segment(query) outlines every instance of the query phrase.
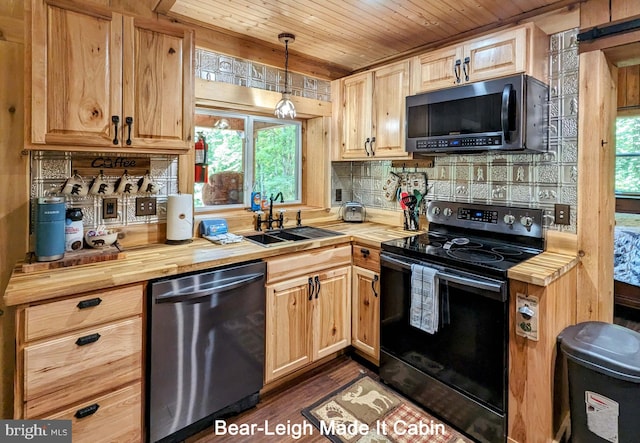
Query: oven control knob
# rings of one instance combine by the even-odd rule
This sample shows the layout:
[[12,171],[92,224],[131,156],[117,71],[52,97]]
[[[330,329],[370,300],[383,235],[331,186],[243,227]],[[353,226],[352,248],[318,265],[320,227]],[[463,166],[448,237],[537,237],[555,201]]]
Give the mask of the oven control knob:
[[437,216],[438,215],[439,215],[441,211],[439,207],[438,206],[434,206],[432,210],[432,213]]
[[503,219],[504,223],[508,225],[512,225],[515,221],[515,217],[512,215],[510,214],[506,214]]
[[532,226],[533,222],[533,221],[532,217],[528,216],[523,216],[520,221],[523,226],[528,227]]
[[446,207],[445,209],[444,207],[443,214],[447,217],[448,217],[452,215],[452,209],[448,207]]

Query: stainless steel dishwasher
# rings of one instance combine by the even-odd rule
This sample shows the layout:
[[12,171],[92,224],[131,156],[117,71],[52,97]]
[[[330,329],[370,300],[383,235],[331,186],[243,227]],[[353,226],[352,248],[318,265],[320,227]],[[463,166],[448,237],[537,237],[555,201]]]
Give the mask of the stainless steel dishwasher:
[[254,406],[259,398],[259,391],[263,385],[265,329],[265,279],[266,263],[252,262],[151,282],[148,311],[149,321],[147,352],[147,440],[169,442],[179,441],[209,426],[215,418],[231,415]]

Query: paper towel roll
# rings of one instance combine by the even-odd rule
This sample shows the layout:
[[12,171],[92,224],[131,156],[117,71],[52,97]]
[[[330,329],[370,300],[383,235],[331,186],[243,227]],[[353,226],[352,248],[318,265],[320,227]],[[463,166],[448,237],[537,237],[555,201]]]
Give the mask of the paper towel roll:
[[193,202],[191,194],[173,194],[168,196],[167,207],[167,243],[173,244],[186,243],[192,241],[193,231]]

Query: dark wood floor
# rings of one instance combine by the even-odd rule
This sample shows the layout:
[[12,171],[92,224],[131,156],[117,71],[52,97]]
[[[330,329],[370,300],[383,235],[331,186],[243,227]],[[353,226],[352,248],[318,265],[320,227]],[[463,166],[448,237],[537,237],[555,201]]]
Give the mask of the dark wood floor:
[[[347,356],[342,356],[315,370],[311,374],[279,391],[267,393],[256,407],[237,416],[226,420],[227,424],[262,423],[267,420],[274,425],[280,423],[303,424],[305,419],[301,414],[301,410],[326,396],[360,375],[363,371],[377,380],[377,375]],[[184,443],[207,443],[212,442],[221,443],[230,442],[235,443],[254,442],[277,443],[283,442],[320,443],[328,443],[327,439],[318,432],[304,436],[296,440],[292,437],[256,435],[252,436],[219,436],[213,434],[213,430],[210,428],[189,439]]]

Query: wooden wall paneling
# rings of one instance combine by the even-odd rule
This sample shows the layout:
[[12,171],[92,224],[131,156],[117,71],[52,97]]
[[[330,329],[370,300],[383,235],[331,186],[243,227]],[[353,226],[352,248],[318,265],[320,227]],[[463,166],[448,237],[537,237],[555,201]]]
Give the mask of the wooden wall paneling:
[[627,107],[626,95],[627,83],[627,74],[628,70],[625,68],[620,68],[618,71],[618,77],[617,100],[617,105],[618,109]]
[[[616,91],[617,69],[609,63],[602,51],[593,51],[580,54],[579,95],[581,99],[579,105],[578,124],[581,129],[578,136],[580,173],[578,179],[578,218],[577,222],[578,248],[582,258],[578,273],[577,321],[599,320],[609,322],[613,321],[613,238],[615,202],[614,193],[614,173],[615,151],[614,121],[616,110]],[[593,209],[593,201],[599,202],[597,209]]]
[[[22,68],[24,55],[24,48],[23,44],[0,40],[0,58],[5,66],[14,68],[0,70],[0,190],[0,236],[0,294],[3,294],[15,263],[22,258],[28,249],[29,211],[29,157],[22,154],[24,116],[25,118],[23,89],[24,81]],[[11,417],[13,400],[13,371],[15,358],[14,343],[15,335],[13,309],[8,309],[4,304],[3,298],[0,298],[0,310],[4,312],[0,320],[0,377],[2,381],[0,387],[0,417]]]
[[0,3],[0,40],[17,43],[24,43],[25,39],[24,38],[24,0],[5,0]]
[[610,0],[611,8],[611,20],[613,21],[625,19],[640,15],[640,2],[637,0]]
[[608,23],[610,20],[610,0],[589,0],[580,6],[580,29],[588,29],[600,25]]
[[640,65],[635,65],[633,66],[625,67],[628,73],[627,77],[626,92],[626,100],[627,106],[633,106],[635,107],[640,106]]
[[302,167],[304,172],[303,177],[303,201],[307,206],[324,207],[330,207],[330,190],[331,186],[330,175],[330,161],[331,117],[318,117],[313,119],[309,119],[304,122],[303,147],[303,158]]
[[640,65],[635,65],[623,67],[618,69],[618,84],[617,105],[618,109],[633,107],[640,107]]

